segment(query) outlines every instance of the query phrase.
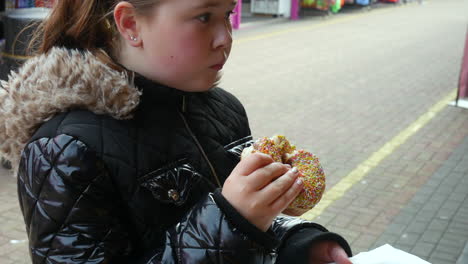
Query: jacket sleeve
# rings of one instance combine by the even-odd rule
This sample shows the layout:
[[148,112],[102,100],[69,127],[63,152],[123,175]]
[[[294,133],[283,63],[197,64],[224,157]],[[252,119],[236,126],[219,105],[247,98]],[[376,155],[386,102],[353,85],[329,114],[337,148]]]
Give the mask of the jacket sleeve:
[[329,240],[334,241],[341,245],[348,255],[352,255],[350,247],[344,238],[337,234],[330,232],[319,224],[292,217],[277,217],[272,226],[267,232],[263,232],[250,223],[233,208],[221,194],[219,189],[214,193],[209,195],[197,205],[182,219],[180,223],[167,232],[166,247],[161,263],[275,263],[279,264],[288,263],[301,263],[308,264],[308,253],[312,244],[321,241]]
[[163,246],[156,245],[150,252],[142,252],[143,256],[135,256],[134,244],[125,222],[121,202],[108,170],[97,153],[80,140],[67,135],[60,135],[53,138],[40,138],[28,144],[23,151],[18,172],[18,190],[20,205],[24,218],[29,239],[29,247],[33,263],[257,263],[274,263],[274,249],[279,243],[271,229],[268,233],[262,232],[239,215],[222,196],[219,192],[207,194],[199,202],[192,206],[177,224],[165,231],[165,242]]
[[275,219],[272,228],[278,238],[281,242],[277,249],[278,255],[276,262],[276,264],[284,264],[289,263],[306,264],[309,257],[309,250],[312,244],[322,241],[336,241],[345,251],[350,258],[353,255],[350,247],[346,240],[341,236],[335,233],[330,232],[325,228],[318,224],[295,217],[284,216],[280,216]]
[[18,170],[18,192],[20,205],[24,218],[29,239],[29,246],[32,263],[121,263],[124,256],[128,255],[131,250],[130,239],[121,222],[119,203],[107,170],[97,154],[80,141],[67,135],[59,135],[53,138],[40,138],[28,144],[23,151]]
[[257,264],[268,263],[273,263],[276,256],[275,249],[279,243],[272,230],[267,232],[263,232],[250,223],[237,212],[221,194],[219,189],[217,191],[208,195],[190,210],[178,224],[167,232],[166,246],[161,263],[253,263]]

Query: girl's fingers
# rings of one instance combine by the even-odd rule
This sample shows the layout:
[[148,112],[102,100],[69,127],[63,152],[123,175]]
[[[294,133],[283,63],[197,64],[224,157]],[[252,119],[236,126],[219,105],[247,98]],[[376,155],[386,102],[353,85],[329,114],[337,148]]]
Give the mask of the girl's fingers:
[[349,259],[345,251],[342,247],[337,244],[335,244],[331,246],[329,250],[330,254],[331,257],[336,264],[352,264],[352,263]]
[[266,166],[257,170],[247,177],[249,189],[256,190],[261,190],[266,186],[270,185],[272,181],[285,174],[289,170],[288,166],[278,162],[274,162],[269,164]]
[[263,189],[260,194],[265,203],[272,205],[275,204],[287,203],[286,204],[285,208],[297,195],[302,188],[302,182],[299,184],[295,183],[298,178],[299,173],[296,168],[293,168]]
[[284,194],[280,196],[271,204],[271,208],[275,210],[276,211],[281,212],[288,207],[288,206],[299,194],[303,189],[303,184],[302,179],[296,176],[296,179],[293,180],[293,182],[290,187]]
[[338,264],[352,264],[347,255],[345,251],[336,241],[328,240],[323,240],[325,241],[320,241],[313,244],[310,249],[309,254],[309,259],[310,263],[330,263],[332,262]]
[[261,153],[253,153],[238,163],[238,164],[233,170],[231,174],[238,175],[242,175],[246,176],[249,175],[258,169],[263,167],[271,163],[273,163],[273,159],[269,155]]

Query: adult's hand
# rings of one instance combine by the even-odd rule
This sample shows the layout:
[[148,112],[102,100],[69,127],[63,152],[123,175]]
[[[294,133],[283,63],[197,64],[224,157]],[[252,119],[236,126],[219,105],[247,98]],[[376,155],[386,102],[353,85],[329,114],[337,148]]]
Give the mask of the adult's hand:
[[314,243],[310,249],[309,262],[311,264],[323,264],[335,262],[337,264],[352,264],[347,255],[345,251],[339,244],[334,241],[322,241],[320,242]]
[[239,163],[234,169],[223,185],[222,194],[231,204],[237,211],[253,224],[263,231],[267,231],[271,225],[274,218],[280,214],[295,198],[299,194],[303,187],[302,181],[297,179],[299,174],[296,168],[291,169],[291,166],[276,162],[268,155],[260,153],[254,153],[243,159]]

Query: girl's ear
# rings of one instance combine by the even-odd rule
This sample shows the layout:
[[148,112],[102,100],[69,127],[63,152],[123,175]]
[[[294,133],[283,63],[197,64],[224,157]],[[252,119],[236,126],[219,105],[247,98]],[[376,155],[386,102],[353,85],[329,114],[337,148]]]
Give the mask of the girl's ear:
[[133,5],[126,1],[122,1],[116,5],[114,9],[114,18],[117,28],[125,42],[134,47],[141,47],[143,43],[139,33],[136,16],[136,13]]

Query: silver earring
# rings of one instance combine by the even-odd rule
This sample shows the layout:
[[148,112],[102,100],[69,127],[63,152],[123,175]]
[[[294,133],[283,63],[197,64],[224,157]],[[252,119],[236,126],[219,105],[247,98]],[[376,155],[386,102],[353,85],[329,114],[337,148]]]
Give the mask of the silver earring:
[[130,39],[133,41],[137,41],[137,37],[133,36],[130,36]]

